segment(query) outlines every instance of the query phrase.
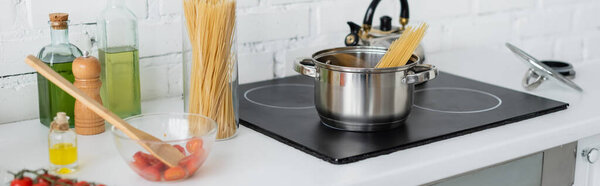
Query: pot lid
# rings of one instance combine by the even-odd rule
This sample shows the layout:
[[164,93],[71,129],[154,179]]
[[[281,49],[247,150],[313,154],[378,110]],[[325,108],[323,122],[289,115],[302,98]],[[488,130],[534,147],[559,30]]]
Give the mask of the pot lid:
[[516,55],[522,59],[529,65],[534,72],[545,77],[547,77],[551,79],[554,79],[578,91],[582,91],[584,90],[572,81],[568,79],[561,74],[554,70],[550,67],[544,64],[532,56],[513,45],[509,43],[506,43],[506,46]]

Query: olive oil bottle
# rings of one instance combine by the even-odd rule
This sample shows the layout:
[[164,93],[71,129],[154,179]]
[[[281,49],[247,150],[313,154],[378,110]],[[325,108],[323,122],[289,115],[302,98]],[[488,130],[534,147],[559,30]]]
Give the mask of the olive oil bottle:
[[138,45],[137,32],[137,17],[125,5],[125,0],[107,0],[106,7],[102,12],[97,22],[98,34],[98,47],[99,59],[102,67],[101,78],[102,83],[101,95],[104,105],[110,110],[122,118],[141,114],[139,67]]
[[[66,79],[72,82],[75,80],[72,72],[72,63],[75,58],[82,55],[81,50],[69,42],[68,37],[68,14],[62,13],[54,13],[50,14],[51,36],[51,43],[40,50],[38,56],[41,60]],[[37,76],[39,106],[39,114],[41,123],[49,127],[53,117],[59,112],[65,112],[67,116],[72,118],[74,115],[74,109],[75,99],[71,96],[39,74]],[[70,121],[69,126],[74,128],[74,122]]]
[[99,50],[99,58],[103,72],[101,76],[103,84],[101,91],[105,106],[122,118],[136,115],[141,113],[141,107],[139,71],[139,59],[137,49],[129,47],[117,47],[113,48],[108,48],[105,50]]

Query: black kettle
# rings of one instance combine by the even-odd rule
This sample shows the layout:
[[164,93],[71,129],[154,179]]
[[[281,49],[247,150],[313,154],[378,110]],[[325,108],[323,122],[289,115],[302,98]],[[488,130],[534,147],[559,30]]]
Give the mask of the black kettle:
[[[400,27],[396,27],[392,25],[392,18],[388,15],[380,17],[380,25],[378,26],[372,27],[373,17],[376,9],[381,0],[372,0],[365,14],[363,21],[363,25],[361,26],[353,22],[347,22],[350,28],[351,33],[347,35],[344,42],[346,46],[378,46],[388,48],[392,42],[399,38],[409,21],[409,6],[407,0],[400,0],[401,7],[399,20],[400,24]],[[422,63],[425,59],[423,47],[420,44],[415,51],[415,54],[420,57]]]

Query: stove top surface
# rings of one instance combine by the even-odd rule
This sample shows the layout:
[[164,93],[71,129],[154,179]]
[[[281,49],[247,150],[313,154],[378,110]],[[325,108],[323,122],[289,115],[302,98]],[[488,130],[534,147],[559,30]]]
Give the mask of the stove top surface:
[[247,84],[240,86],[240,116],[241,124],[300,150],[334,164],[345,164],[380,155],[385,154],[458,136],[535,117],[567,108],[568,104],[508,89],[476,81],[447,73],[440,72],[439,76],[433,80],[415,87],[413,108],[405,124],[392,130],[376,132],[350,132],[333,129],[321,124],[314,103],[313,79],[305,76],[296,76]]

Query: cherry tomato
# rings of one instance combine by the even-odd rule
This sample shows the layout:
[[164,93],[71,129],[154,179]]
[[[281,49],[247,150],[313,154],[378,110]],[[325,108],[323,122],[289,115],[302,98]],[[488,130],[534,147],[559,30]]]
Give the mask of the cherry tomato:
[[164,172],[164,176],[165,180],[169,181],[178,180],[184,178],[186,174],[186,172],[182,167],[178,166],[174,167],[172,167],[168,169]]
[[48,179],[53,180],[57,180],[58,178],[59,177],[46,173],[41,175],[40,175],[36,178],[36,182],[39,183],[45,183],[50,184],[50,181],[46,180]]
[[[73,181],[69,179],[58,179],[57,181],[58,183],[63,183],[69,185],[73,184]],[[57,184],[59,185],[61,184]]]
[[90,186],[90,184],[85,181],[80,181],[76,183],[75,182],[74,186]]
[[15,180],[11,181],[11,184],[9,185],[14,186],[32,186],[33,184],[33,180],[31,178],[27,177],[23,177],[20,179],[13,179]]
[[31,185],[34,186],[50,186],[50,183],[44,182],[38,182],[38,183]]
[[198,157],[196,156],[188,156],[186,157],[180,161],[179,165],[182,166],[187,170],[189,175],[193,175],[198,168],[199,167],[198,162]]
[[195,153],[200,152],[200,151],[203,147],[203,140],[199,138],[196,138],[192,139],[186,143],[186,148],[190,154],[194,154]]
[[173,147],[177,148],[181,153],[185,154],[185,150],[182,146],[178,145],[173,145]]
[[151,166],[149,167],[147,167],[141,171],[140,172],[139,174],[144,178],[150,181],[160,181],[161,177],[160,171],[156,168]]
[[193,175],[197,170],[203,163],[205,159],[204,153],[202,151],[201,154],[196,153],[185,157],[181,160],[180,161],[178,164],[186,169],[189,175]]
[[153,165],[158,163],[159,162],[161,161],[159,160],[152,155],[150,154],[145,153],[141,153],[143,157],[148,163],[149,165]]
[[167,169],[168,168],[164,163],[160,161],[157,161],[155,162],[151,165],[149,166],[152,167],[162,172],[163,171]]
[[147,167],[149,166],[146,162],[138,161],[133,161],[132,163],[131,161],[131,166],[135,168],[133,169],[142,170]]
[[146,165],[150,162],[148,162],[148,158],[147,154],[140,151],[139,151],[135,153],[133,157],[134,161],[141,165]]

